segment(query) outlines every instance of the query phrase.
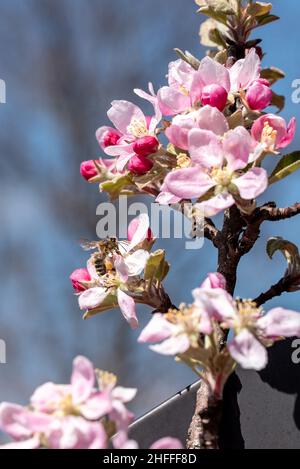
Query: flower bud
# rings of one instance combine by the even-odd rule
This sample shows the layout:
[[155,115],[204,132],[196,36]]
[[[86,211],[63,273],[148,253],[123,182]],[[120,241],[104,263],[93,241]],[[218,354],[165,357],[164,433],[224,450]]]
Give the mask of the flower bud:
[[128,164],[128,170],[137,175],[142,175],[146,173],[150,170],[151,170],[153,166],[153,162],[147,158],[142,156],[134,155],[130,160]]
[[133,151],[138,155],[144,157],[146,157],[152,154],[157,152],[159,144],[159,143],[156,137],[152,136],[147,136],[140,138],[134,143],[133,147]]
[[273,93],[270,87],[268,80],[262,79],[258,79],[251,84],[246,94],[246,99],[249,106],[252,110],[260,111],[264,109],[269,106],[272,100]]
[[85,268],[81,268],[83,269],[78,269],[73,272],[70,276],[70,279],[73,287],[76,292],[79,293],[85,291],[86,289],[80,282],[90,281],[91,279],[90,275],[87,269]]
[[202,91],[201,100],[202,105],[209,105],[213,107],[215,107],[220,111],[222,112],[226,106],[228,93],[227,92],[223,86],[212,84],[204,87]]
[[218,289],[216,288],[226,289],[226,281],[223,275],[222,274],[215,272],[217,273],[209,273],[207,277],[204,281],[201,286],[201,288],[205,288]]
[[92,178],[96,176],[98,173],[96,167],[94,163],[94,160],[88,160],[90,161],[85,161],[81,163],[80,168],[80,174],[88,181]]

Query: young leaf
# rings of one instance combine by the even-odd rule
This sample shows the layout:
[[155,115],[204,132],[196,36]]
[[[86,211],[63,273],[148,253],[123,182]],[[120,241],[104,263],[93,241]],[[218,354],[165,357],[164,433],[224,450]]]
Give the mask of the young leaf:
[[127,190],[128,195],[129,194],[133,192],[131,191],[132,185],[132,181],[129,175],[124,175],[126,176],[116,176],[114,179],[100,184],[100,190],[109,194],[111,200],[115,200],[121,193],[124,194],[124,190],[128,189]]
[[257,27],[260,26],[266,25],[272,22],[276,21],[280,19],[278,16],[274,15],[266,14],[268,15],[261,16],[257,18],[257,23],[258,23]]
[[273,90],[272,102],[271,100],[271,106],[274,106],[278,108],[278,109],[277,113],[281,112],[283,109],[285,105],[285,97],[281,95],[277,95]]
[[266,248],[268,256],[272,259],[276,251],[280,251],[284,256],[287,262],[288,267],[285,275],[294,276],[298,276],[300,271],[300,259],[298,247],[295,244],[280,237],[273,237],[268,240]]
[[269,184],[272,184],[279,181],[284,178],[288,176],[300,168],[300,151],[297,151],[290,154],[283,156],[273,171],[269,179]]
[[257,3],[253,3],[248,6],[248,13],[253,16],[257,17],[264,16],[268,14],[269,14],[272,9],[272,4],[270,3],[255,2]]
[[261,71],[260,77],[268,80],[270,83],[272,85],[278,81],[279,80],[284,78],[285,77],[285,73],[281,70],[278,68],[274,67],[270,67],[262,70]]
[[153,253],[151,253],[148,259],[145,269],[144,275],[144,279],[152,281],[155,280],[162,281],[168,273],[169,267],[168,263],[165,260],[165,252],[162,250],[158,250]]

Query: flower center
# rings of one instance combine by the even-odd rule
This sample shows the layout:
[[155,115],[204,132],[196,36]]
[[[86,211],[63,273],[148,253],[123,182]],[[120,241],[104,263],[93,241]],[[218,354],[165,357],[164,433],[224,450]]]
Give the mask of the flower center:
[[238,324],[236,324],[237,328],[241,329],[244,327],[250,328],[254,326],[257,320],[261,315],[262,311],[262,309],[256,306],[256,303],[250,300],[238,300],[237,302],[237,306],[239,314],[238,317],[238,321],[237,319]]
[[272,127],[270,125],[268,121],[267,120],[264,124],[264,127],[262,132],[261,141],[262,143],[266,144],[268,149],[272,150],[276,149],[275,148],[277,137],[277,131]]
[[224,167],[226,168],[220,169],[222,168],[216,168],[212,169],[211,173],[211,177],[215,180],[216,184],[221,186],[223,187],[227,187],[230,185],[232,178],[232,172],[230,172],[228,168]]
[[132,135],[137,138],[140,138],[149,134],[145,121],[136,119],[137,118],[133,118],[130,123],[130,124],[127,128],[128,133]]
[[190,161],[191,161],[189,157],[184,153],[180,153],[177,157],[177,167],[180,168],[185,168],[190,166]]

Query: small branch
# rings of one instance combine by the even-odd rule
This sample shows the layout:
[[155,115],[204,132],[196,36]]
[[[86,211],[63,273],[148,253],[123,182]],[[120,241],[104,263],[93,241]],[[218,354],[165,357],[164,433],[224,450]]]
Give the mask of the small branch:
[[270,287],[270,289],[263,293],[258,296],[254,301],[257,305],[258,306],[260,306],[264,304],[274,298],[274,297],[281,296],[282,293],[286,292],[288,287],[289,287],[289,283],[286,278],[282,278],[279,282]]
[[265,213],[265,217],[264,219],[268,221],[276,221],[288,219],[300,214],[300,203],[296,203],[293,205],[288,207],[282,208],[276,208],[276,207],[268,209],[264,209],[264,206],[263,208]]
[[207,218],[205,218],[204,225],[204,234],[205,238],[209,240],[213,243],[215,247],[218,247],[218,239],[219,231],[216,227],[214,223],[211,219]]

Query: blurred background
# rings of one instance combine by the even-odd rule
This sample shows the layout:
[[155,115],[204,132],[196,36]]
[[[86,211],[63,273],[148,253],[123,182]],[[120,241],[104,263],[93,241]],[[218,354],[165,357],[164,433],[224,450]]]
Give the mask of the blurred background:
[[[166,357],[158,357],[145,346],[136,343],[139,331],[132,332],[117,309],[83,322],[68,276],[74,269],[85,265],[87,256],[77,243],[80,238],[95,238],[96,206],[107,198],[98,193],[97,186],[90,186],[79,175],[80,161],[102,156],[94,135],[98,126],[108,123],[106,113],[112,99],[128,99],[145,106],[132,92],[134,87],[146,89],[148,81],[152,81],[156,89],[165,83],[168,62],[175,58],[174,47],[188,50],[200,57],[206,52],[199,44],[198,29],[203,18],[196,14],[196,5],[190,0],[1,0],[0,31],[0,77],[7,82],[7,103],[0,106],[0,137],[1,147],[0,170],[1,187],[0,208],[1,220],[0,249],[1,253],[0,276],[1,293],[0,310],[0,337],[7,343],[7,365],[0,365],[0,401],[5,400],[26,403],[33,389],[44,381],[68,382],[73,357],[81,353],[92,359],[96,366],[118,373],[121,385],[138,387],[139,392],[131,408],[139,416],[195,380],[193,373]],[[300,106],[291,102],[293,79],[300,78],[299,47],[299,25],[300,3],[296,0],[282,1],[274,0],[274,13],[282,17],[281,21],[262,28],[263,47],[267,54],[264,60],[264,66],[276,65],[286,71],[286,79],[276,86],[277,92],[287,96],[287,104],[282,116],[288,119],[294,115],[300,120]],[[268,236],[279,235],[298,243],[300,222],[299,218],[264,226],[260,240],[253,251],[241,263],[236,295],[253,298],[278,280],[286,267],[279,253],[272,262],[265,255],[265,246]],[[216,254],[208,242],[197,252],[184,250],[184,240],[159,241],[158,246],[165,247],[172,268],[166,282],[166,288],[175,304],[191,300],[191,292],[216,265]],[[299,172],[264,194],[263,201],[276,200],[282,207],[299,201]],[[272,302],[287,307],[300,310],[300,293],[293,293]],[[139,317],[142,326],[149,320],[149,310],[140,308]],[[290,150],[300,148],[299,133]]]

